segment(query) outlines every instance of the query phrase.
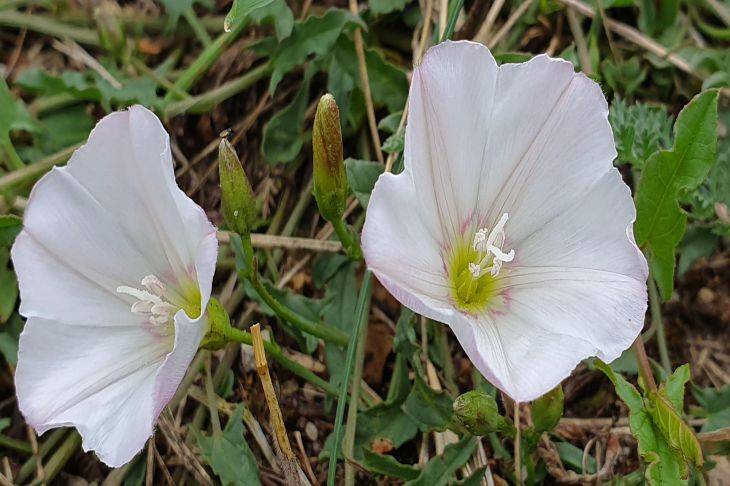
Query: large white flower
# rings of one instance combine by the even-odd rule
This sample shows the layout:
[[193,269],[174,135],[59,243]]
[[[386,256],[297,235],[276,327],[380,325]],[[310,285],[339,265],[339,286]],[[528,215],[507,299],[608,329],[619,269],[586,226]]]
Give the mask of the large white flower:
[[362,241],[367,264],[382,283],[402,303],[422,315],[449,325],[474,364],[486,378],[517,401],[529,401],[552,389],[583,359],[593,355],[610,362],[632,343],[642,328],[646,306],[647,263],[635,244],[632,231],[635,211],[630,192],[611,162],[616,155],[605,99],[598,85],[573,69],[571,63],[542,55],[522,64],[506,64],[498,67],[488,49],[472,42],[446,42],[430,49],[413,75],[409,101],[409,121],[406,132],[405,169],[400,175],[382,174],[370,198]]
[[92,132],[86,145],[75,152],[66,168],[56,168],[42,178],[33,189],[24,218],[24,227],[12,248],[12,258],[19,281],[21,297],[20,313],[28,318],[21,338],[15,380],[19,406],[28,423],[40,433],[55,427],[74,426],[82,433],[84,450],[94,450],[105,463],[116,468],[132,459],[151,435],[158,415],[174,394],[205,333],[207,324],[204,314],[210,295],[217,251],[215,230],[203,211],[176,186],[168,136],[159,120],[148,110],[137,105],[126,111],[113,113],[101,120]]

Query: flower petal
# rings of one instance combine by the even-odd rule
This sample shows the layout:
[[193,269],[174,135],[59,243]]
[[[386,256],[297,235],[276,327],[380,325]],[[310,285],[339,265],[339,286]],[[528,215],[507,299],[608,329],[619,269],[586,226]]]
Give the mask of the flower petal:
[[112,467],[119,467],[133,458],[142,448],[152,433],[155,421],[176,390],[201,341],[204,331],[202,322],[190,322],[181,310],[175,318],[174,349],[171,337],[161,337],[142,327],[118,326],[82,326],[68,325],[33,317],[28,320],[20,339],[18,365],[15,378],[19,407],[27,422],[40,433],[59,426],[75,426],[82,436],[84,451],[94,450],[102,461]]
[[495,104],[488,151],[490,163],[488,181],[480,190],[480,212],[489,226],[506,212],[511,216],[507,231],[508,240],[518,241],[576,203],[613,167],[612,162],[616,155],[612,131],[607,119],[608,107],[599,85],[580,73],[575,74],[571,63],[542,55],[522,64],[508,64],[500,67]]
[[485,377],[514,399],[520,401],[530,401],[544,394],[566,378],[582,359],[595,356],[607,361],[615,360],[634,340],[642,328],[646,307],[644,283],[631,278],[607,272],[578,270],[555,271],[551,273],[539,272],[535,276],[523,275],[520,283],[509,288],[506,295],[506,310],[477,317],[464,317],[451,323],[456,335],[470,358]]
[[367,216],[362,235],[362,248],[369,268],[386,288],[402,303],[417,312],[434,319],[442,320],[453,312],[446,303],[449,293],[439,249],[439,243],[431,233],[422,218],[424,214],[417,209],[418,198],[408,171],[397,175],[387,173],[380,176],[374,188],[368,207]]
[[418,196],[420,213],[437,215],[436,226],[430,225],[431,233],[442,233],[442,242],[447,242],[467,223],[476,206],[480,181],[488,175],[486,164],[481,162],[487,160],[498,68],[490,52],[483,45],[471,42],[445,42],[429,49],[421,65],[414,70],[409,97],[409,114],[404,153],[406,170],[411,172]]
[[[628,276],[644,283],[649,275],[645,258],[635,243],[632,230],[636,212],[629,188],[622,180],[618,170],[611,169],[576,203],[560,214],[513,243],[516,249],[516,258],[508,267],[507,274],[516,278],[526,270],[533,273],[538,270],[551,271],[551,268],[597,270]],[[502,285],[509,288],[511,278],[507,278]]]
[[[202,240],[215,231],[202,210],[179,189],[175,182],[167,134],[157,118],[146,109],[136,106],[127,111],[114,113],[101,120],[92,132],[86,145],[75,152],[67,167],[55,169],[41,179],[33,189],[24,218],[24,228],[13,249],[13,259],[20,283],[22,300],[21,313],[27,316],[38,316],[59,321],[92,324],[119,310],[122,306],[131,304],[128,298],[117,296],[116,289],[119,285],[138,286],[143,277],[153,273],[167,283],[174,283],[182,279],[196,279],[197,251]],[[87,305],[98,298],[98,304]]]

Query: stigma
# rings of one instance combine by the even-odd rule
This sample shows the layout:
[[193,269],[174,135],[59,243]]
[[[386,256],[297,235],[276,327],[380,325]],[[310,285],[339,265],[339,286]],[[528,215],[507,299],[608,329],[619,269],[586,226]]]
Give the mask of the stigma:
[[505,226],[509,218],[508,213],[505,212],[494,227],[488,232],[488,228],[482,228],[477,231],[473,239],[472,246],[477,253],[477,257],[475,262],[470,262],[468,266],[470,272],[473,278],[477,279],[487,271],[493,277],[497,276],[501,270],[503,263],[507,263],[513,261],[515,254],[514,248],[506,252],[503,248],[506,239],[505,230]]

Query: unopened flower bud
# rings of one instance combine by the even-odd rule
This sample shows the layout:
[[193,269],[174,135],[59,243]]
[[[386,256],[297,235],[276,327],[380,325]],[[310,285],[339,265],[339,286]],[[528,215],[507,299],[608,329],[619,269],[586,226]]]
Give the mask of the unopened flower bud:
[[478,391],[470,391],[459,396],[453,403],[453,409],[456,419],[472,434],[478,436],[486,435],[492,432],[509,432],[513,430],[512,424],[508,421],[499,413],[496,401],[492,396]]
[[223,138],[219,145],[219,175],[220,179],[222,212],[227,226],[233,231],[242,235],[249,235],[256,219],[256,205],[252,188],[248,180],[234,149],[228,140]]
[[115,2],[107,1],[103,1],[95,11],[94,16],[96,20],[100,43],[106,51],[115,56],[121,55],[126,45],[126,38],[124,30],[119,20],[120,16],[120,8]]
[[340,219],[344,213],[348,188],[343,158],[343,151],[339,112],[335,99],[332,95],[326,94],[320,99],[316,112],[312,136],[314,168],[313,172],[314,186],[314,194],[320,211],[324,218],[331,221]]

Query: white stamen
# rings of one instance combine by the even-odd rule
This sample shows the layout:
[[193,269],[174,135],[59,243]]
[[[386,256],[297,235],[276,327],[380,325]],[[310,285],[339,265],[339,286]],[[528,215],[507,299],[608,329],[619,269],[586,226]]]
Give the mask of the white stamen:
[[141,284],[150,292],[158,296],[164,295],[166,291],[165,285],[154,275],[147,275],[142,279]]
[[473,247],[479,254],[477,263],[469,263],[469,270],[474,278],[479,278],[483,271],[489,271],[493,277],[499,273],[504,262],[512,262],[515,256],[515,251],[512,249],[505,253],[502,248],[506,239],[504,228],[509,218],[508,213],[504,213],[500,219],[487,236],[487,228],[479,229],[476,233],[473,240]]
[[121,286],[117,287],[116,292],[128,295],[137,299],[131,306],[131,312],[135,314],[147,317],[149,323],[156,326],[166,325],[170,320],[171,316],[176,312],[177,307],[167,301],[167,288],[155,275],[148,275],[141,280],[141,284],[146,290],[128,286]]

